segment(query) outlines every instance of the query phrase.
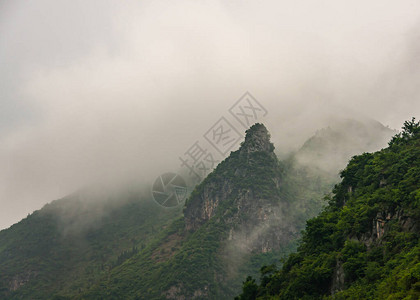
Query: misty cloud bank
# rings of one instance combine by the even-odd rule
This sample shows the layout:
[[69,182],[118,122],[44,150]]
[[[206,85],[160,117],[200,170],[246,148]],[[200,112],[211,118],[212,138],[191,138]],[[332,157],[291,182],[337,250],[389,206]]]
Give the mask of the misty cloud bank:
[[318,129],[329,125],[333,120],[346,117],[373,118],[393,128],[399,128],[404,120],[420,114],[420,71],[418,67],[420,48],[420,3],[416,1],[325,1],[293,3],[289,1],[230,1],[226,2],[204,1],[123,1],[44,1],[35,2],[19,1],[3,1],[0,5],[0,227],[5,228],[44,204],[92,183],[122,181],[126,178],[138,178],[139,182],[149,182],[162,172],[177,170],[181,166],[178,158],[218,120],[245,91],[249,91],[269,110],[265,122],[271,131],[272,139],[279,154],[295,150]]

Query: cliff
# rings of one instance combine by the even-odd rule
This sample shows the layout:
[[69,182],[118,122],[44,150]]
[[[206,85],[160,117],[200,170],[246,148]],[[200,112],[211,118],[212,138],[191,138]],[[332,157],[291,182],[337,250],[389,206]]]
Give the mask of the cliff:
[[245,139],[238,151],[231,153],[230,157],[220,164],[212,174],[197,188],[188,201],[184,210],[185,223],[186,229],[194,231],[214,217],[228,226],[230,240],[241,239],[249,250],[264,252],[279,249],[288,241],[293,230],[290,224],[286,225],[284,221],[288,204],[281,196],[281,170],[276,156],[274,152],[274,147],[270,140],[270,136],[265,126],[261,124],[254,124],[246,133]]

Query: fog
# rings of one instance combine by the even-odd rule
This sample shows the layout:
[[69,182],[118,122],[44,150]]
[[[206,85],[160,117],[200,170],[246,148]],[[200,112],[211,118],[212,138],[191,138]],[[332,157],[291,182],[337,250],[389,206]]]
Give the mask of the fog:
[[[373,118],[392,128],[400,128],[403,122],[420,113],[420,1],[263,1],[66,1],[40,0],[36,1],[1,1],[0,9],[0,229],[8,227],[46,203],[96,182],[117,182],[134,177],[140,182],[148,182],[163,172],[176,171],[181,167],[179,157],[211,127],[222,116],[229,117],[229,109],[248,90],[268,111],[263,121],[269,129],[278,153],[285,153],[296,149],[318,129],[329,125],[330,120],[344,118]],[[243,135],[245,128],[238,123],[233,124]]]

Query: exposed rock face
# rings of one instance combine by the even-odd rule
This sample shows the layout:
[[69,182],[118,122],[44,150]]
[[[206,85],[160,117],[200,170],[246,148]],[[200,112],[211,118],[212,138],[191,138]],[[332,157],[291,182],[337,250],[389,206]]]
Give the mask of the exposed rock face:
[[343,289],[345,285],[345,275],[344,270],[342,264],[343,263],[338,260],[337,260],[335,269],[334,270],[332,283],[331,288],[331,294],[333,295],[337,292]]
[[[392,223],[399,225],[401,230],[405,232],[420,232],[420,225],[419,221],[407,216],[403,210],[399,209],[394,212],[386,211],[378,212],[372,222],[372,226],[368,232],[359,237],[351,236],[348,239],[365,244],[367,248],[371,248],[374,244],[381,244],[389,229]],[[342,262],[337,259],[337,264],[334,270],[333,274],[331,290],[332,295],[344,289],[346,281],[346,276],[342,266]]]
[[11,291],[15,291],[24,285],[33,277],[37,275],[37,272],[27,271],[25,273],[18,275],[15,276],[9,283],[9,290]]
[[196,230],[200,225],[214,217],[217,208],[220,202],[224,202],[232,192],[231,183],[227,180],[221,183],[213,182],[207,183],[202,189],[201,193],[192,198],[188,203],[184,211],[185,222],[187,230]]
[[241,156],[249,156],[250,153],[257,152],[265,152],[269,154],[272,158],[276,158],[274,151],[274,145],[270,141],[270,135],[267,130],[265,126],[262,124],[257,123],[250,128],[247,132],[245,139],[241,146],[240,151]]
[[376,216],[372,222],[372,227],[370,231],[357,240],[359,240],[369,247],[373,242],[379,242],[384,236],[389,228],[389,224],[391,224],[391,221],[398,223],[403,231],[408,232],[419,232],[419,224],[412,218],[406,215],[402,209],[393,212],[388,211],[384,212],[378,212]]
[[252,251],[265,252],[279,248],[290,238],[290,234],[295,228],[289,228],[284,219],[288,205],[281,201],[280,191],[281,185],[281,178],[277,158],[274,152],[274,147],[270,140],[270,136],[264,125],[255,123],[246,133],[246,137],[239,150],[235,152],[218,166],[214,172],[196,189],[197,192],[192,195],[184,210],[186,230],[196,230],[203,224],[214,218],[223,222],[231,228],[228,239],[241,241],[239,247],[243,247],[245,251]]

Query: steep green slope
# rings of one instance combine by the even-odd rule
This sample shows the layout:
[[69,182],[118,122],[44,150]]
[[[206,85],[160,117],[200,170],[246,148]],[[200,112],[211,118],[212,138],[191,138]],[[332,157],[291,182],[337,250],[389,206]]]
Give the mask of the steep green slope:
[[[194,191],[188,200],[184,209],[184,217],[175,222],[143,251],[113,270],[84,297],[91,299],[113,298],[136,299],[209,299],[225,299],[235,294],[240,282],[237,272],[238,266],[233,258],[237,258],[242,263],[252,256],[270,252],[269,256],[287,250],[294,233],[293,220],[288,220],[285,211],[289,206],[286,198],[281,196],[281,171],[266,129],[262,124],[256,124],[248,130],[245,140],[240,149],[234,152],[213,171]],[[234,247],[242,245],[243,249]]]
[[[315,216],[322,208],[322,197],[336,181],[335,171],[327,172],[319,167],[327,157],[343,150],[354,133],[327,129],[314,136],[296,154],[281,162],[275,157],[268,133],[261,124],[248,131],[249,138],[243,143],[241,150],[233,153],[196,189],[186,205],[183,219],[181,206],[174,210],[163,210],[150,199],[150,193],[126,192],[109,197],[107,193],[96,195],[78,193],[47,205],[12,227],[0,232],[0,299],[48,298],[53,296],[71,298],[96,298],[135,297],[152,299],[185,297],[190,298],[225,298],[239,293],[245,274],[257,275],[262,265],[279,263],[280,258],[296,249],[295,242],[309,217]],[[367,140],[359,141],[358,147],[369,146],[371,135],[366,135]],[[377,128],[379,137],[384,133],[384,126]]]
[[54,295],[74,295],[82,292],[100,277],[129,257],[141,250],[152,236],[160,231],[165,224],[180,214],[180,210],[163,210],[145,195],[141,196],[137,193],[129,195],[120,194],[114,197],[118,199],[105,197],[93,200],[91,193],[81,192],[49,204],[8,229],[0,232],[0,299],[48,299]]
[[420,126],[413,120],[405,123],[402,132],[394,137],[387,148],[373,154],[367,153],[354,157],[341,174],[342,180],[334,189],[334,194],[325,210],[316,218],[309,220],[297,253],[290,255],[279,271],[272,266],[261,269],[261,279],[259,285],[250,277],[244,282],[242,295],[237,299],[416,299],[420,299],[420,247],[419,243],[420,227]]

